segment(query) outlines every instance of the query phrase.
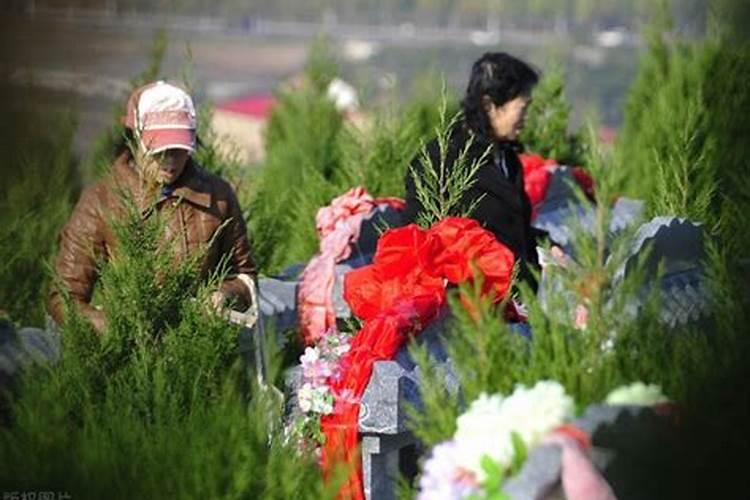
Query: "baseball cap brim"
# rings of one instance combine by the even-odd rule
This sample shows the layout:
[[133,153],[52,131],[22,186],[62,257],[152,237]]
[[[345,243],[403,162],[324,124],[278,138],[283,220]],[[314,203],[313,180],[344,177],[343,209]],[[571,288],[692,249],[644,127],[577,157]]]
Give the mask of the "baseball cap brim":
[[162,152],[169,149],[182,149],[191,152],[195,152],[195,131],[191,129],[177,128],[172,128],[168,129],[161,129],[143,130],[141,140],[148,155]]

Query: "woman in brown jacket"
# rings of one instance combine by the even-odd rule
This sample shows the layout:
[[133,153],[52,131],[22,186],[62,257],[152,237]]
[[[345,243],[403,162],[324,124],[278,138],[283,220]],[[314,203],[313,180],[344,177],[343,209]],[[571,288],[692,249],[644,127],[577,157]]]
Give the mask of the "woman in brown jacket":
[[[191,97],[181,88],[160,80],[140,88],[131,95],[123,121],[127,134],[135,139],[116,159],[111,171],[104,179],[85,189],[60,237],[60,247],[56,262],[56,272],[62,286],[67,289],[74,304],[99,332],[104,332],[106,321],[103,312],[92,306],[90,302],[97,277],[97,261],[111,256],[117,244],[110,220],[123,217],[126,212],[123,195],[132,196],[144,219],[155,211],[161,212],[169,206],[165,238],[174,244],[179,258],[183,259],[202,250],[206,250],[200,265],[201,278],[205,279],[216,269],[224,256],[228,257],[230,273],[212,296],[212,304],[218,308],[232,299],[241,309],[250,306],[250,291],[256,276],[245,224],[235,193],[227,182],[201,168],[190,158],[196,147],[196,113]],[[64,322],[64,303],[61,290],[56,287],[51,291],[48,310],[58,325]]]

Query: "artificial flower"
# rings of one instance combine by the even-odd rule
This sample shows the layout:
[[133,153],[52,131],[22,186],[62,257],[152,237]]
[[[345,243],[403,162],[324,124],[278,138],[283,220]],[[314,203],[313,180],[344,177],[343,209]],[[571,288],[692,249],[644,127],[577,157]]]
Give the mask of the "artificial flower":
[[448,500],[464,498],[478,491],[479,485],[476,475],[472,472],[461,467],[457,460],[457,446],[455,441],[448,441],[438,445],[434,448],[430,457],[425,463],[422,475],[420,479],[420,488],[417,500]]
[[300,409],[305,413],[313,412],[325,415],[332,413],[333,409],[333,398],[327,386],[315,386],[310,383],[305,383],[299,390],[297,396]]
[[329,362],[321,358],[319,349],[316,347],[307,347],[304,353],[300,358],[303,371],[303,375],[305,379],[317,385],[323,384],[325,380],[333,374],[333,370]]

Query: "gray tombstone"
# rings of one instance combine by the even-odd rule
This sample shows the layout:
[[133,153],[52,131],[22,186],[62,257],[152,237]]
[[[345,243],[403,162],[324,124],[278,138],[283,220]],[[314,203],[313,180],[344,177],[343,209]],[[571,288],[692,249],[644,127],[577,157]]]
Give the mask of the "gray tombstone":
[[[595,222],[594,204],[579,195],[572,169],[562,165],[553,172],[544,199],[537,208],[537,215],[532,224],[535,228],[542,230],[548,233],[551,240],[562,247],[570,255],[574,250],[571,246],[573,236],[578,229],[593,234]],[[610,238],[636,223],[641,218],[644,210],[644,205],[643,201],[624,198],[619,198],[612,208],[611,218],[609,228]]]
[[47,329],[27,327],[16,330],[11,322],[2,320],[0,324],[0,389],[9,385],[23,370],[32,366],[46,366],[54,363],[60,358],[60,341],[59,332],[52,325]]
[[[573,238],[578,230],[593,234],[595,229],[595,209],[593,205],[587,202],[581,203],[576,200],[566,200],[553,204],[543,203],[538,210],[538,214],[532,225],[536,228],[547,232],[551,240],[563,248],[567,254],[574,255],[575,250],[572,244]],[[644,205],[643,201],[626,198],[619,198],[612,207],[607,243],[607,247],[615,237],[640,220],[644,211]]]
[[[628,276],[640,269],[643,274],[644,281],[639,292],[631,297],[624,312],[630,318],[637,316],[643,308],[651,292],[656,289],[660,295],[661,303],[660,321],[671,328],[703,322],[709,318],[711,301],[704,270],[705,251],[702,225],[674,217],[657,217],[640,226],[633,236],[624,259],[616,270],[609,293],[614,294]],[[547,313],[552,314],[549,304],[553,297],[566,301],[570,312],[576,306],[574,292],[564,289],[562,283],[544,268],[538,294],[541,303]],[[556,317],[557,321],[570,321],[570,317]],[[662,274],[658,274],[661,265]]]
[[298,282],[294,281],[285,281],[274,278],[260,278],[258,283],[259,293],[259,314],[267,327],[272,325],[276,332],[280,332],[297,327],[297,300]]
[[[639,263],[646,279],[639,294],[633,298],[632,314],[637,314],[643,306],[649,294],[654,288],[658,289],[661,299],[660,321],[671,328],[706,321],[710,315],[710,296],[704,269],[705,252],[703,226],[682,218],[659,216],[640,226],[632,241],[626,258],[615,273],[615,283],[620,282],[639,268]],[[661,268],[662,274],[657,274]]]
[[344,263],[348,264],[351,268],[356,268],[370,263],[375,252],[380,235],[387,229],[401,226],[403,223],[400,212],[387,205],[380,205],[365,217],[362,222],[358,239],[352,244],[352,254]]

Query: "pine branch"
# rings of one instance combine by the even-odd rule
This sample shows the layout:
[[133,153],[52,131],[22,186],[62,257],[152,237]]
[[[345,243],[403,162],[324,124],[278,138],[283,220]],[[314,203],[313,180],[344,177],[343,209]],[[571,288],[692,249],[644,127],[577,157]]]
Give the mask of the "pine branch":
[[419,154],[421,169],[412,164],[411,175],[414,180],[416,195],[423,209],[417,215],[416,223],[423,227],[427,227],[449,216],[470,216],[480,201],[481,197],[467,201],[466,197],[477,180],[477,173],[491,153],[491,145],[478,158],[472,158],[471,154],[475,139],[473,133],[461,148],[452,164],[447,164],[451,153],[451,142],[452,136],[462,117],[460,113],[453,115],[451,119],[447,120],[447,101],[445,95],[442,96],[439,125],[435,128],[438,158],[432,158],[427,145],[423,144]]

